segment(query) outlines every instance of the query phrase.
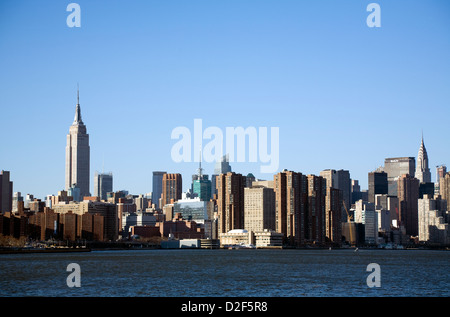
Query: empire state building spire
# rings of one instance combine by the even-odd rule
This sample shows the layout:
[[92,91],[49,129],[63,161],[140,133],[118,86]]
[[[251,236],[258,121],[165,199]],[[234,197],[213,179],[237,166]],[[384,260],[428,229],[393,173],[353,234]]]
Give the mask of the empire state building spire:
[[77,102],[75,115],[73,124],[83,124],[83,122],[81,116],[81,110],[79,100],[79,87],[77,87]]
[[424,144],[423,133],[421,143],[418,154],[417,160],[417,164],[415,173],[415,177],[422,183],[430,183],[431,181],[431,173],[429,167],[428,157],[426,149]]

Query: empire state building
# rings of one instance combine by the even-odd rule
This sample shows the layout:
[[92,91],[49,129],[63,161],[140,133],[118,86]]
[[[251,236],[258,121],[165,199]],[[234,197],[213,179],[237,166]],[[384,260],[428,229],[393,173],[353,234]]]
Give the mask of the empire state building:
[[82,120],[81,114],[81,110],[79,102],[79,92],[77,89],[77,102],[74,120],[69,130],[69,134],[67,136],[66,155],[65,166],[65,188],[67,191],[70,187],[77,186],[80,190],[80,195],[81,201],[84,196],[90,196],[89,184],[90,166],[90,155],[89,136],[87,133],[86,127]]

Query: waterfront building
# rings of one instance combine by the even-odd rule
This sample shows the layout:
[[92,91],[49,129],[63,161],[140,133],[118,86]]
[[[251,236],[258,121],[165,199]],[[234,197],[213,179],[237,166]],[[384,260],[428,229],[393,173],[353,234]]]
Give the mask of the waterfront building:
[[399,210],[399,221],[400,225],[404,226],[406,234],[414,237],[418,235],[418,210],[419,188],[419,181],[418,179],[407,174],[403,174],[398,180],[398,188]]
[[[83,216],[87,214],[91,216],[101,216],[101,218],[90,217],[88,222],[97,221],[98,232],[96,239],[95,236],[91,238],[102,241],[114,241],[118,239],[119,225],[118,209],[116,209],[116,205],[111,203],[101,202],[89,200],[85,200],[81,202],[71,202],[67,203],[61,202],[58,204],[51,207],[56,213],[63,214],[71,213],[76,215]],[[79,218],[71,216],[67,216],[70,226],[75,226],[77,229],[76,238],[84,238],[83,233],[83,227],[77,224],[82,224],[82,218]],[[67,229],[71,236],[72,229]],[[74,220],[75,224],[72,223]]]
[[434,244],[450,244],[449,217],[447,209],[447,201],[440,199],[432,199],[432,196],[428,195],[424,195],[424,197],[418,200],[418,229],[419,241]]
[[256,248],[265,248],[278,247],[278,248],[282,247],[283,243],[283,234],[277,232],[272,230],[265,229],[262,231],[257,231],[253,233],[254,237],[254,244]]
[[156,217],[151,213],[144,212],[140,211],[134,212],[126,212],[122,213],[121,225],[122,235],[124,237],[128,235],[132,226],[136,226],[140,227],[145,226],[155,226],[157,221]]
[[178,173],[167,173],[163,175],[162,182],[162,189],[161,202],[160,206],[164,206],[164,205],[173,203],[182,198],[182,175]]
[[10,179],[10,173],[11,172],[2,170],[1,172],[0,170],[0,213],[11,212],[13,208],[12,209],[13,197],[13,183]]
[[245,229],[233,229],[226,232],[221,233],[219,237],[221,247],[225,247],[225,248],[229,247],[238,246],[247,246],[254,243],[253,239],[254,240],[252,232]]
[[398,180],[402,175],[407,174],[414,177],[415,173],[415,157],[396,157],[394,158],[387,158],[385,159],[383,171],[388,174],[388,194],[392,196],[397,196],[397,192]]
[[244,190],[246,181],[246,177],[241,174],[230,172],[223,174],[217,175],[217,197],[218,227],[219,233],[225,233],[231,230],[244,228]]
[[81,114],[81,110],[79,102],[79,92],[77,92],[77,102],[74,120],[69,130],[69,134],[67,136],[66,155],[65,164],[65,189],[67,190],[75,184],[80,188],[80,197],[90,196],[89,184],[90,168],[90,157],[89,136],[87,133],[86,127],[82,120]]
[[275,193],[273,189],[260,186],[262,187],[245,187],[244,192],[244,228],[247,230],[257,232],[266,229],[275,230]]
[[305,245],[305,225],[307,188],[307,183],[306,176],[301,173],[284,170],[276,174],[275,173],[273,183],[275,194],[275,231],[283,234],[285,238],[287,238],[289,243],[297,245]]
[[101,173],[95,172],[94,181],[94,196],[98,196],[100,200],[106,201],[107,199],[107,193],[109,192],[113,192],[113,177],[112,173]]
[[373,203],[375,203],[375,195],[380,194],[388,194],[388,175],[386,172],[380,171],[373,171],[375,172],[370,172],[368,175],[368,202]]

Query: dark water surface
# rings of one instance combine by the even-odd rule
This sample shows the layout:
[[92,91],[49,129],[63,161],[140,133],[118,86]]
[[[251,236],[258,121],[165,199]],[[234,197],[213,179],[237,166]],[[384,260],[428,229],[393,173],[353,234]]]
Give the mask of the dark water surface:
[[[95,251],[83,253],[33,254],[8,254],[0,255],[0,296],[72,296],[167,297],[202,296],[252,297],[347,296],[365,297],[370,296],[431,296],[446,297],[450,296],[450,251],[416,250],[360,250],[356,253],[352,250],[221,250],[185,249],[183,250],[138,250],[116,251]],[[66,270],[69,263],[78,263],[81,270],[81,287],[68,287],[66,281],[69,274]],[[380,265],[381,273],[380,277],[381,287],[368,287],[366,280],[371,273],[366,270],[369,263],[376,263]]]

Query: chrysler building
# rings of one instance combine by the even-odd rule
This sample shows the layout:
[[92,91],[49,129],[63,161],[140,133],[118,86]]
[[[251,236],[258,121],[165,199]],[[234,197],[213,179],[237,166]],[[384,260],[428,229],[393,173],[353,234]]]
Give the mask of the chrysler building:
[[79,102],[79,90],[77,90],[77,102],[74,120],[69,130],[69,134],[67,136],[66,155],[65,166],[65,189],[67,190],[74,186],[78,187],[80,191],[80,197],[82,201],[84,196],[90,196],[89,182],[90,168],[90,157],[89,136],[87,133],[86,127],[81,118],[81,110]]
[[418,153],[416,169],[415,174],[415,178],[420,179],[418,180],[422,183],[430,183],[431,181],[431,173],[429,167],[428,157],[426,149],[424,143],[423,136],[422,134],[422,139],[420,148]]

